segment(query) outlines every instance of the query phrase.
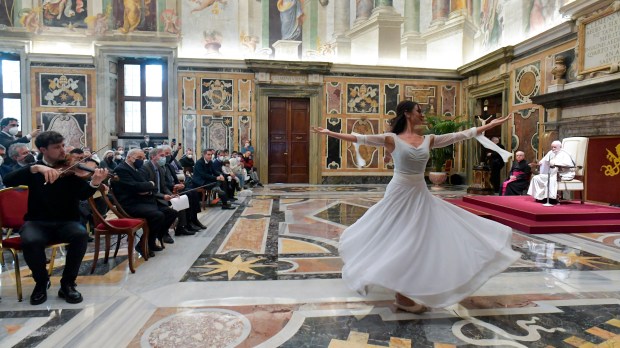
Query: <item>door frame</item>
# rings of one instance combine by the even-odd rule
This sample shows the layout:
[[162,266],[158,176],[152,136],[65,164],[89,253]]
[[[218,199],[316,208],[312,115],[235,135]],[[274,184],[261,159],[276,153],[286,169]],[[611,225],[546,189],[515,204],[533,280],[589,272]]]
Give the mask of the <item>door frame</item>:
[[[256,139],[253,141],[256,151],[256,161],[258,161],[258,171],[260,182],[268,183],[268,125],[269,97],[288,98],[309,98],[310,122],[309,127],[313,125],[321,126],[321,108],[323,96],[323,87],[321,84],[313,85],[290,85],[256,84],[257,111],[256,122],[257,131],[255,134]],[[319,184],[322,182],[321,171],[321,160],[322,156],[312,156],[311,154],[320,154],[320,137],[311,135],[309,139],[309,184]]]

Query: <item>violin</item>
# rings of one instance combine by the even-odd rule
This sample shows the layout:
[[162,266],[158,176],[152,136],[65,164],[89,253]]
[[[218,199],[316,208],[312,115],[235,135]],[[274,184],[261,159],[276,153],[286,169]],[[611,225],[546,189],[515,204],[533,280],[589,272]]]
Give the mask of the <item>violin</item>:
[[[57,162],[52,168],[56,169],[60,172],[60,176],[73,175],[84,180],[89,179],[98,167],[98,164],[94,160],[90,160],[90,157],[78,158],[75,157],[69,154],[62,160]],[[108,173],[108,178],[113,181],[118,181],[119,177],[112,173]]]

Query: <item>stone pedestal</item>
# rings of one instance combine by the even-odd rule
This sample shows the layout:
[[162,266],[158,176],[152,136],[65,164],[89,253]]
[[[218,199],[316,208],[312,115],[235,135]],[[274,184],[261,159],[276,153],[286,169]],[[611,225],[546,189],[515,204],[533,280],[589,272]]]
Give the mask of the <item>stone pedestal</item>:
[[386,7],[375,8],[372,15],[367,21],[355,24],[348,34],[351,40],[351,63],[362,63],[368,65],[378,64],[379,65],[399,64],[401,52],[400,43],[398,39],[401,35],[401,28],[404,18],[391,7]]
[[467,193],[473,194],[486,195],[493,195],[495,194],[492,186],[490,182],[490,178],[491,172],[490,167],[480,165],[473,168],[473,184],[467,188]]
[[419,33],[415,33],[406,33],[402,36],[401,41],[401,59],[406,65],[411,66],[424,66],[426,63],[427,54],[426,49],[426,43]]
[[351,41],[348,37],[342,36],[334,38],[331,42],[333,53],[334,61],[341,63],[350,63],[351,53]]
[[285,40],[278,40],[272,45],[275,49],[275,60],[299,60],[299,46],[301,43],[301,41]]
[[422,38],[426,40],[427,62],[431,64],[429,67],[434,68],[455,69],[466,63],[474,54],[474,37],[476,32],[476,28],[472,22],[465,16],[459,16],[451,18],[443,24],[435,27],[422,34]]

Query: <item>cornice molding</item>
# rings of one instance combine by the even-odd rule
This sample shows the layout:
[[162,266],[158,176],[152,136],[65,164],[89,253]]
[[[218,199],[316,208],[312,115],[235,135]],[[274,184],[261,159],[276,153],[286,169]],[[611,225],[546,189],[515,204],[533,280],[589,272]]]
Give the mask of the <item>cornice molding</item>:
[[301,61],[289,61],[267,60],[246,59],[245,64],[248,69],[253,72],[265,72],[276,71],[281,72],[282,70],[286,70],[291,73],[296,74],[302,73],[305,74],[311,73],[312,74],[325,74],[329,73],[332,67],[333,63],[329,62]]
[[536,104],[541,105],[547,109],[571,107],[572,106],[579,106],[604,102],[612,101],[620,99],[620,78],[602,83],[587,85],[531,97],[532,102]]
[[460,67],[456,70],[459,74],[465,77],[478,74],[483,70],[493,69],[503,64],[508,63],[514,58],[514,46],[505,46],[471,62],[464,65]]

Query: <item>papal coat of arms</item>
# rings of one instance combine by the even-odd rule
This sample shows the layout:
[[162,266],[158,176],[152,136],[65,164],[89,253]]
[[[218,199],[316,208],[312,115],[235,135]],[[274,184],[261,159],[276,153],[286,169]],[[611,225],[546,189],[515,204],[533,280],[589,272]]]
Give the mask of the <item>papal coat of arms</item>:
[[233,111],[233,80],[213,79],[202,79],[201,83],[202,103],[202,110],[212,110]]
[[84,75],[47,74],[40,74],[40,81],[41,106],[50,106],[54,107],[61,106],[88,107],[85,100],[86,90],[86,76]]

